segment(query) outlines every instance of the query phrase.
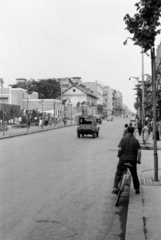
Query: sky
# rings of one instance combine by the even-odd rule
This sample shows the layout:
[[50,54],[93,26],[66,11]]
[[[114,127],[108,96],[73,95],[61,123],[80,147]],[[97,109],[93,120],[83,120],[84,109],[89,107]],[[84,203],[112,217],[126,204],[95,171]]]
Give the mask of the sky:
[[[81,77],[83,82],[94,82],[96,80],[104,86],[109,86],[121,92],[123,96],[123,103],[127,105],[130,110],[134,112],[135,92],[133,89],[137,81],[133,79],[129,80],[130,76],[139,77],[141,81],[142,69],[142,56],[140,47],[134,45],[130,38],[126,47],[123,43],[127,37],[132,37],[125,28],[126,26],[122,18],[128,13],[132,16],[136,13],[136,7],[133,5],[139,0],[47,0],[0,0],[0,7],[1,11],[0,18],[0,76],[4,81],[6,86],[16,83],[16,78],[37,79],[50,78]],[[144,73],[151,75],[151,65],[150,58],[144,55]],[[159,35],[156,40],[156,47],[161,42],[161,38]]]

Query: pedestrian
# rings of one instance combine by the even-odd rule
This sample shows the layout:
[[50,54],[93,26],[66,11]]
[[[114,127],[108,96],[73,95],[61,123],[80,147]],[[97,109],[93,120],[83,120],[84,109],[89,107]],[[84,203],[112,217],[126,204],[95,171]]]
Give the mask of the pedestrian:
[[126,124],[124,125],[123,136],[121,137],[126,137],[127,136],[127,132],[128,124]]
[[28,128],[30,128],[31,122],[30,117],[28,117]]
[[64,116],[63,123],[64,121],[64,126],[65,126],[67,122],[67,118],[65,117]]
[[48,117],[49,116],[45,115],[45,126],[49,125],[48,124]]
[[58,121],[57,116],[55,117],[56,127],[58,125]]
[[149,138],[149,133],[148,122],[146,121],[145,120],[145,124],[142,130],[143,138],[143,144],[146,144]]
[[156,122],[156,140],[159,141],[159,119],[157,119]]
[[161,119],[159,119],[158,124],[159,137],[160,140],[161,137]]
[[118,146],[118,153],[119,161],[117,166],[117,170],[115,174],[113,190],[112,191],[113,194],[117,194],[118,192],[118,186],[122,176],[124,168],[125,168],[124,163],[130,163],[133,167],[130,168],[130,171],[132,176],[135,193],[138,194],[140,193],[140,184],[137,173],[137,163],[140,164],[141,162],[141,148],[138,140],[134,137],[133,132],[134,134],[134,128],[129,126],[127,130],[128,132],[128,136],[121,139],[121,140]]
[[142,128],[142,123],[141,118],[138,122],[138,126],[137,124],[139,136],[141,136]]
[[42,118],[39,118],[39,129],[42,128],[43,128],[43,123]]

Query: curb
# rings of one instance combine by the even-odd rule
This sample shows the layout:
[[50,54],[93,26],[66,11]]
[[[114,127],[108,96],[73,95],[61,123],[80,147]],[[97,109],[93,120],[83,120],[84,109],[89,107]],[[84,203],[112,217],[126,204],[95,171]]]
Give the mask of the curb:
[[0,140],[11,138],[14,138],[15,137],[28,135],[38,133],[42,133],[42,132],[54,130],[67,127],[75,126],[77,124],[73,124],[71,125],[61,126],[54,128],[49,129],[45,129],[38,131],[29,132],[17,134],[8,136],[0,137]]
[[[142,145],[140,144],[142,150],[154,150],[154,147],[152,146],[148,146]],[[157,147],[157,150],[161,150],[161,147]]]
[[[143,201],[143,194],[142,185],[140,185],[141,189],[141,193],[137,195],[135,193],[133,187],[130,186],[129,201],[128,212],[126,229],[125,240],[135,240],[137,239],[142,240],[146,240],[144,232],[143,213],[142,203]],[[140,182],[140,178],[139,176],[139,180]]]

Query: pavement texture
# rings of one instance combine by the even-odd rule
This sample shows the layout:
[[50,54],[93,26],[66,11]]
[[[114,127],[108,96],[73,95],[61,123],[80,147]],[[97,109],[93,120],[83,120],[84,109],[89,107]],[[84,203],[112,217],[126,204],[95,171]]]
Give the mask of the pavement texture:
[[136,134],[136,137],[139,141],[141,145],[142,150],[142,154],[141,165],[138,165],[138,174],[140,179],[141,187],[141,193],[138,195],[136,195],[132,183],[130,190],[129,204],[127,221],[126,236],[126,240],[161,240],[161,206],[160,208],[161,200],[161,168],[160,164],[161,154],[161,140],[157,142],[158,164],[158,181],[155,181],[154,177],[155,173],[154,168],[154,158],[153,143],[152,134],[149,138],[149,141],[145,147],[142,143],[142,138]]
[[56,125],[52,124],[51,126],[47,125],[49,126],[44,126],[43,129],[38,126],[31,126],[31,127],[27,129],[26,127],[24,128],[18,128],[11,126],[9,126],[9,128],[4,134],[2,130],[0,133],[0,140],[6,139],[7,138],[11,138],[23,135],[27,135],[36,133],[40,133],[44,131],[49,131],[54,130],[60,128],[69,127],[77,124],[76,123],[75,121],[68,121],[64,127],[64,124],[62,123]]
[[[127,221],[126,234],[125,240],[161,240],[161,206],[160,208],[161,200],[161,168],[160,164],[161,154],[161,140],[157,141],[158,165],[158,181],[154,181],[154,163],[153,142],[152,135],[150,136],[147,145],[143,145],[142,137],[136,133],[136,137],[139,141],[141,145],[142,150],[142,154],[141,165],[138,165],[138,174],[140,179],[141,187],[141,193],[138,195],[136,195],[132,185],[130,191],[129,204]],[[73,120],[72,124],[69,120],[65,127],[62,123],[56,126],[52,125],[53,126],[44,126],[44,129],[41,129],[37,126],[33,126],[29,129],[23,128],[15,128],[11,127],[8,131],[5,132],[5,136],[2,131],[0,134],[0,140],[1,140],[18,136],[31,134],[35,133],[39,133],[43,131],[48,131],[55,130],[58,128],[69,127],[77,124]]]

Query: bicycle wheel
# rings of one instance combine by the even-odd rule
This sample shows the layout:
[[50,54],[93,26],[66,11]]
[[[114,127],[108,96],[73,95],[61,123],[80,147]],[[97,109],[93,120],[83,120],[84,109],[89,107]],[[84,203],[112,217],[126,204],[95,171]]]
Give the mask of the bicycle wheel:
[[117,207],[119,203],[120,198],[123,191],[119,190],[117,197],[116,203],[115,206]]
[[118,206],[121,195],[124,190],[126,181],[126,174],[124,173],[120,181],[118,189],[119,189],[116,202],[115,206],[117,207]]

